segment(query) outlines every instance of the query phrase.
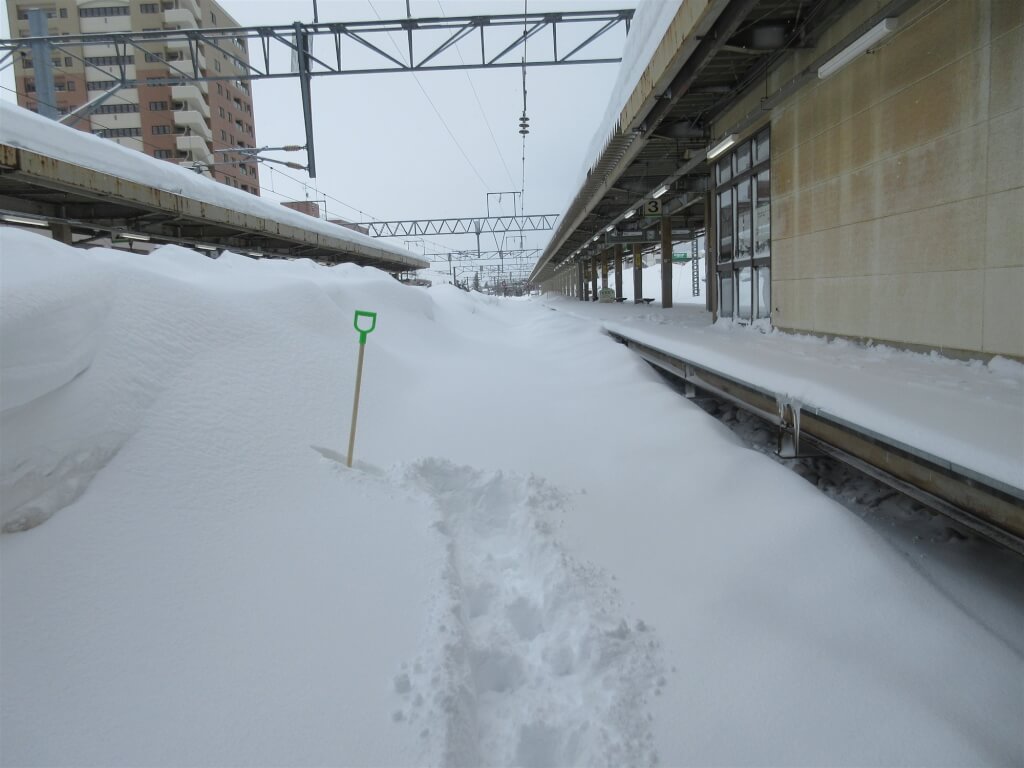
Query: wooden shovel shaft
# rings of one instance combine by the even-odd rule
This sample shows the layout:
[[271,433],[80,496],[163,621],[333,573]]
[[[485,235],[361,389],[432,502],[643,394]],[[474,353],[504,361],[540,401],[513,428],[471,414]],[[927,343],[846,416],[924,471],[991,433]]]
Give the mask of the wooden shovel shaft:
[[349,444],[348,445],[347,466],[351,468],[353,460],[353,455],[357,421],[364,353],[365,345],[360,343],[358,357],[356,377]]

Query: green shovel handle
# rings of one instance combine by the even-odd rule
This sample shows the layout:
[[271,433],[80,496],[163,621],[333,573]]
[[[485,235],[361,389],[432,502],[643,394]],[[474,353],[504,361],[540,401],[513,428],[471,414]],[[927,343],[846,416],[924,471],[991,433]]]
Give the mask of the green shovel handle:
[[[356,310],[353,323],[355,329],[360,335],[359,344],[365,345],[368,334],[374,331],[376,326],[377,312],[372,312]],[[359,321],[361,317],[369,318],[371,321],[369,328],[360,328]]]

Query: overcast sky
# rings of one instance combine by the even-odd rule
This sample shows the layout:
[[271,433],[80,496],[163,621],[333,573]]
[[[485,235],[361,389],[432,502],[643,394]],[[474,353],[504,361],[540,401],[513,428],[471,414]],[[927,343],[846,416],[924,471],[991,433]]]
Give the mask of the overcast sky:
[[[326,199],[329,216],[349,219],[408,219],[482,216],[488,211],[486,194],[521,190],[523,179],[523,148],[518,123],[523,104],[521,69],[516,68],[410,74],[351,75],[315,78],[312,88],[317,177],[308,187],[286,177],[307,181],[305,173],[290,169],[271,172],[267,163],[261,167],[262,194],[270,199]],[[589,143],[599,127],[617,71],[617,64],[529,68],[527,74],[527,108],[531,129],[525,148],[525,209],[528,214],[562,213],[575,193]],[[305,143],[298,81],[292,78],[254,82],[255,125],[259,147]],[[313,0],[219,0],[242,26],[313,20]],[[404,18],[406,0],[318,0],[320,22]],[[520,0],[410,0],[413,17],[517,13],[525,7]],[[529,0],[528,10],[590,10],[636,6],[636,0],[553,0]],[[429,243],[408,243],[416,252],[475,248],[473,235],[431,237]],[[618,57],[626,36],[621,26],[601,40],[592,55]],[[512,196],[490,199],[492,213],[512,213]],[[543,247],[551,235],[547,231],[526,236],[526,248]],[[478,38],[472,37],[458,51],[468,60],[479,53]],[[529,46],[550,46],[550,36],[531,39]],[[404,51],[405,41],[397,37],[388,52]],[[350,46],[342,55],[358,56],[357,46]],[[283,159],[304,160],[302,153],[291,153]],[[496,248],[493,235],[481,248]],[[559,41],[562,52],[570,33]],[[3,84],[10,86],[8,69]]]
[[[315,79],[313,86],[313,108],[319,192],[328,194],[329,211],[347,218],[409,219],[478,216],[487,213],[487,192],[520,191],[523,177],[523,148],[517,120],[522,111],[522,75],[519,69],[339,76]],[[602,117],[618,65],[528,68],[527,77],[527,111],[532,129],[526,140],[525,209],[532,214],[561,213],[575,192],[586,149]],[[253,86],[259,145],[303,143],[301,104],[296,80],[263,81]],[[312,21],[312,0],[221,0],[242,25]],[[406,16],[405,0],[319,0],[319,21],[344,21]],[[413,17],[522,12],[523,3],[513,0],[468,3],[451,0],[411,0]],[[530,2],[529,9],[591,10],[632,4],[565,0],[559,3]],[[305,197],[305,189],[275,173],[264,173],[261,184],[294,197]],[[474,236],[433,237],[426,250],[475,247]],[[604,38],[601,56],[620,56],[625,37],[622,29]],[[490,198],[491,210],[512,213],[512,197]],[[543,247],[551,233],[527,235],[526,247]],[[460,52],[468,61],[478,51],[476,40],[464,43]],[[396,38],[391,54],[404,49],[404,40]],[[344,207],[339,200],[364,212]]]

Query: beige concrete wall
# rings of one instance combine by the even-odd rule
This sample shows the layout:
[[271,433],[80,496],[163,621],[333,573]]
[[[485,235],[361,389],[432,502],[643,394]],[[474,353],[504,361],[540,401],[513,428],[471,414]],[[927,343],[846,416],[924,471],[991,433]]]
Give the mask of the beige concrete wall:
[[[1020,0],[923,0],[900,19],[900,29],[874,53],[863,56],[830,78],[812,83],[772,113],[773,323],[780,328],[873,339],[973,353],[1024,356],[1024,4]],[[834,44],[875,10],[876,2],[861,2],[823,39],[815,52],[801,54],[772,79],[778,83]],[[753,95],[718,123],[723,129],[750,108]]]

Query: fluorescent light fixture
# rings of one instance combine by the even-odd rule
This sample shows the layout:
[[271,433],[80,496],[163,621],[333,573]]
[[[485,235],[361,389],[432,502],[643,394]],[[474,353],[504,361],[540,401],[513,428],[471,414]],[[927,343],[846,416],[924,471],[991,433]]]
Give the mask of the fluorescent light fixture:
[[636,211],[635,209],[630,209],[623,217],[624,220],[627,220],[631,218],[635,215]]
[[592,242],[597,242],[600,236],[600,234],[597,234],[592,238]]
[[615,227],[614,224],[612,224],[605,228],[604,232],[609,232],[613,231]]
[[259,258],[263,257],[261,252],[253,251],[249,251],[247,255],[254,257]]
[[882,40],[898,29],[898,18],[890,17],[882,20],[841,51],[818,68],[818,78],[823,79],[827,78],[862,54],[865,53]]
[[42,227],[47,227],[48,223],[46,220],[9,215],[5,215],[1,218],[8,223]]
[[653,193],[653,198],[659,198],[669,191],[670,187],[667,185],[663,185]]
[[195,247],[198,249],[206,251],[216,251],[218,246],[209,245],[197,244]]
[[712,147],[707,150],[707,159],[713,159],[724,152],[736,143],[737,138],[737,134],[729,134]]
[[150,236],[146,235],[123,232],[118,234],[119,236],[129,240],[148,241],[150,240]]

